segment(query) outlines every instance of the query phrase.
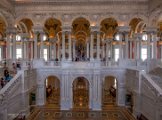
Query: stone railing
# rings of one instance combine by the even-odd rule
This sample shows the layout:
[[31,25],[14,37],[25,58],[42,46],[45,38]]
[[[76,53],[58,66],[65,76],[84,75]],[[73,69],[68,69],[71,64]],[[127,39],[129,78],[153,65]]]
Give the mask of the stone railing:
[[150,88],[150,90],[154,90],[154,93],[156,90],[157,96],[159,96],[161,95],[162,97],[162,88],[157,84],[156,83],[154,80],[152,80],[151,76],[147,75],[146,72],[143,71],[142,74],[141,74],[144,79],[142,79],[142,83],[143,82],[149,86]]
[[12,96],[13,96],[15,91],[19,88],[21,88],[21,83],[22,75],[22,71],[19,71],[13,79],[5,85],[3,89],[1,89],[0,94],[0,102],[1,100],[0,104],[4,104],[2,103],[7,99],[8,99]]
[[136,92],[138,93],[139,91],[139,80],[140,76],[139,75],[140,71],[136,69],[130,69],[130,68],[126,70],[126,75],[125,73],[126,77],[126,86],[129,91]]

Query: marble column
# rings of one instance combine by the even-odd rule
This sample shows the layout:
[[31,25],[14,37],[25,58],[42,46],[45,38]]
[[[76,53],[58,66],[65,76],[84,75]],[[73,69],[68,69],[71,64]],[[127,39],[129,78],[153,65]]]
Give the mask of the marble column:
[[57,57],[59,61],[60,59],[60,40],[57,44],[58,48],[57,46]]
[[100,32],[97,32],[97,60],[100,60]]
[[56,41],[54,41],[53,46],[54,47],[53,52],[54,60],[56,60]]
[[34,59],[37,59],[38,57],[38,55],[37,48],[38,50],[37,46],[38,42],[37,44],[38,36],[36,32],[34,34]]
[[94,55],[93,57],[94,51],[94,34],[95,33],[91,32],[91,36],[90,49],[90,60],[93,61],[94,59]]
[[133,50],[132,45],[132,40],[129,41],[130,47],[130,59],[132,59],[132,50],[133,52],[132,48]]
[[7,59],[11,59],[10,49],[12,48],[10,48],[11,44],[10,46],[11,42],[11,35],[9,33],[7,36],[6,46],[7,48],[7,53],[6,57]]
[[102,61],[105,57],[105,43],[103,43],[102,48]]
[[125,32],[125,59],[128,59],[129,55],[129,51],[128,53],[129,48],[128,35],[130,34],[127,32]]
[[65,31],[63,31],[62,34],[62,61],[66,60],[65,59]]
[[26,59],[25,58],[24,45],[24,39],[25,39],[23,34],[22,36],[21,43],[22,55],[22,59]]
[[108,61],[109,53],[109,47],[108,40],[106,40],[106,61]]
[[157,59],[157,39],[156,34],[153,34],[153,58],[156,59]]
[[72,42],[71,41],[71,32],[68,32],[68,41],[69,45],[68,49],[69,55],[69,59],[67,60],[72,61],[72,52],[71,48],[72,44],[71,46]]
[[136,42],[136,59],[139,59],[140,57],[139,53],[140,55],[140,41],[137,37]]
[[122,59],[123,57],[123,52],[122,45],[123,47],[122,42],[122,38],[120,34],[119,47],[119,59]]
[[43,41],[44,34],[42,33],[40,33],[40,38],[41,42],[40,47],[40,58],[43,59],[44,57],[44,39]]
[[151,37],[150,33],[148,33],[147,46],[147,59],[150,60],[151,58],[151,57],[150,54],[151,56],[150,51],[151,53],[150,48],[150,43]]
[[13,60],[16,60],[16,33],[13,33],[12,37],[13,45],[13,55],[12,53],[13,57],[12,56]]
[[73,40],[73,59],[75,62],[75,46],[76,42],[77,41]]
[[87,48],[86,46],[87,50],[87,58],[89,61],[89,49],[90,45],[89,47],[89,41],[87,39]]

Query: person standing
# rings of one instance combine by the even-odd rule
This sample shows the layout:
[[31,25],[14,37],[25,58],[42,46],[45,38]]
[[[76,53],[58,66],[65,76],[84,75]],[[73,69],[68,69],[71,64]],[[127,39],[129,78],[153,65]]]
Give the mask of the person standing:
[[0,83],[1,81],[1,88],[3,88],[5,84],[4,81],[4,79],[2,77]]

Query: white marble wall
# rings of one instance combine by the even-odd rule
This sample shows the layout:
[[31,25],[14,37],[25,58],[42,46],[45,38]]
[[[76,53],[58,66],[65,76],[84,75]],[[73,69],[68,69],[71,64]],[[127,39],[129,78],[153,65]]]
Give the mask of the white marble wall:
[[[125,89],[126,91],[125,84],[125,69],[115,68],[108,68],[104,70],[99,67],[99,68],[94,67],[84,68],[81,67],[81,68],[73,66],[69,67],[61,67],[57,68],[53,67],[53,68],[42,67],[37,69],[37,85],[38,83],[37,92],[37,105],[44,105],[46,101],[45,92],[45,79],[49,76],[55,76],[60,80],[61,96],[61,109],[64,110],[68,110],[72,108],[73,108],[73,91],[72,93],[73,85],[73,81],[78,77],[83,77],[87,79],[89,83],[89,108],[95,110],[101,110],[102,102],[101,104],[102,92],[102,87],[104,80],[106,76],[113,76],[116,78],[117,78],[118,83],[117,94],[117,105],[121,106],[125,106]],[[79,64],[79,62],[77,66],[81,66]]]

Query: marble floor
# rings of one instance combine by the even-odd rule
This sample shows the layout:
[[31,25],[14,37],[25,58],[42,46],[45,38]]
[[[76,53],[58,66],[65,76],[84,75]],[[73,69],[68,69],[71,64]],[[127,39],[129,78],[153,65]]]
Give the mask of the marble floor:
[[135,120],[135,118],[124,108],[112,106],[106,109],[101,111],[83,110],[74,110],[62,111],[52,108],[44,106],[44,107],[35,108],[35,109],[31,115],[29,116],[27,120]]

